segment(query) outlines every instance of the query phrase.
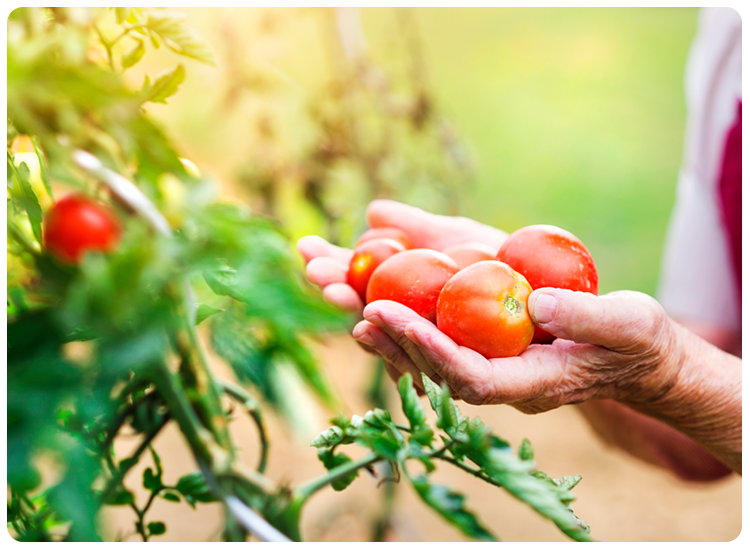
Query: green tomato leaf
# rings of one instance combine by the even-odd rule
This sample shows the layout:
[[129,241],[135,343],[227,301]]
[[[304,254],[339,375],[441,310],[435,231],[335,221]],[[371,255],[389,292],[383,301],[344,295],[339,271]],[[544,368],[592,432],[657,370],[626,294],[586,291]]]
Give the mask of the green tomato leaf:
[[222,309],[215,308],[206,304],[199,304],[197,308],[196,315],[196,319],[195,324],[199,325],[208,318],[213,315],[224,312],[226,310]]
[[518,457],[522,460],[534,460],[534,450],[532,445],[530,441],[525,437],[518,449]]
[[480,523],[475,514],[468,510],[464,505],[466,498],[463,494],[444,486],[431,484],[427,476],[423,475],[415,478],[409,478],[412,485],[422,500],[451,524],[458,528],[463,534],[476,540],[489,541],[497,541],[496,537],[485,527]]
[[450,391],[447,385],[443,384],[439,394],[439,406],[437,411],[437,419],[436,423],[437,427],[449,434],[452,438],[456,436],[463,418],[459,410],[453,401],[450,395]]
[[143,41],[135,38],[136,42],[133,47],[125,52],[122,57],[122,65],[124,69],[129,68],[133,66],[142,58],[146,51],[145,46]]
[[134,495],[130,491],[126,489],[122,486],[120,486],[112,493],[106,502],[106,504],[114,506],[129,505],[134,503]]
[[217,502],[206,482],[202,472],[197,471],[186,475],[180,478],[174,488],[185,497],[186,500],[194,509],[196,501],[203,502]]
[[421,445],[427,446],[431,445],[434,436],[434,432],[426,423],[426,415],[412,382],[411,374],[407,373],[398,380],[398,389],[402,403],[402,409],[409,422],[411,430],[410,440],[414,441]]
[[186,14],[163,10],[148,13],[147,25],[150,30],[158,34],[173,51],[213,66],[215,62],[214,53],[209,45],[197,32],[185,24]]
[[[318,452],[318,457],[328,471],[330,471],[345,464],[352,462],[350,457],[343,453],[334,454],[333,450],[327,449]],[[354,470],[346,475],[332,482],[331,485],[334,491],[342,491],[350,485],[358,476],[358,471]]]
[[317,436],[311,441],[310,445],[319,449],[325,449],[330,448],[338,444],[342,441],[344,434],[343,430],[337,426],[332,426]]
[[150,467],[145,469],[143,473],[143,487],[153,492],[157,491],[163,487],[160,476],[155,475],[153,471]]
[[144,101],[149,101],[153,102],[166,103],[168,98],[176,93],[180,84],[184,81],[185,76],[185,72],[182,64],[175,67],[164,71],[157,75],[153,83],[148,85],[144,92]]
[[169,490],[165,490],[167,491],[163,491],[158,495],[162,498],[169,501],[174,502],[180,502],[180,494],[175,491]]
[[20,186],[22,203],[28,217],[34,236],[39,244],[43,246],[42,225],[42,211],[37,197],[29,180],[31,173],[29,168],[24,161],[16,168],[13,158],[8,150],[8,161],[9,169],[15,177],[16,183]]
[[166,533],[166,525],[162,522],[150,522],[147,526],[148,531],[150,535],[160,535]]

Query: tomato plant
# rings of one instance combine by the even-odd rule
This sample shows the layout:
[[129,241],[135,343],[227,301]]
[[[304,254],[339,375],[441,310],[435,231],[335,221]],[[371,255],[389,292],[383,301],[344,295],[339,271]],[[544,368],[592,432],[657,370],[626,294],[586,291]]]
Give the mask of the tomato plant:
[[506,264],[492,260],[477,262],[461,270],[448,281],[440,294],[437,304],[437,327],[460,345],[473,349],[487,358],[509,357],[518,355],[528,347],[534,334],[534,326],[528,313],[527,300],[532,290],[525,278]]
[[445,284],[458,270],[458,266],[449,256],[433,250],[425,249],[412,249],[395,255],[384,261],[373,273],[367,288],[367,303],[379,300],[391,300],[403,304],[434,323],[436,319],[436,309],[439,294]]
[[83,194],[71,194],[58,201],[46,214],[43,227],[44,243],[47,250],[62,261],[78,263],[87,251],[110,251],[119,241],[121,233],[120,223],[112,210]]
[[451,246],[443,250],[444,253],[452,258],[456,262],[460,270],[476,262],[491,260],[495,259],[497,254],[497,250],[490,246],[482,243],[464,243]]
[[[552,287],[587,292],[594,294],[598,293],[598,275],[594,261],[589,252],[580,240],[570,232],[551,225],[534,225],[522,228],[512,233],[499,249],[496,259],[507,264],[525,277],[533,289]],[[534,343],[549,343],[555,338],[542,329],[535,327]]]
[[367,287],[371,276],[376,268],[393,255],[406,250],[404,246],[399,242],[389,238],[377,238],[363,242],[355,248],[354,252],[347,275],[347,283],[354,288],[360,296],[364,302],[366,298]]
[[[113,506],[127,507],[134,513],[131,535],[147,541],[167,533],[155,502],[190,505],[214,501],[223,513],[217,532],[224,541],[303,540],[300,518],[305,505],[324,488],[346,489],[364,469],[392,488],[398,479],[412,486],[423,502],[468,537],[489,541],[496,538],[466,505],[463,493],[435,481],[430,475],[438,461],[453,465],[513,495],[551,520],[570,538],[589,541],[588,528],[569,507],[578,476],[555,479],[536,469],[531,446],[525,439],[516,451],[479,420],[462,417],[447,388],[422,380],[436,421],[432,427],[407,375],[399,381],[398,392],[409,425],[394,422],[382,406],[347,419],[339,413],[330,428],[311,441],[326,472],[294,486],[268,473],[270,436],[265,416],[270,410],[291,426],[307,425],[310,410],[298,396],[307,391],[331,414],[342,408],[334,386],[306,343],[349,328],[352,320],[331,306],[302,277],[284,226],[251,210],[182,158],[161,127],[150,118],[147,103],[166,103],[177,91],[189,69],[178,63],[134,86],[129,69],[162,45],[188,63],[214,64],[214,52],[179,12],[147,8],[30,8],[18,8],[8,16],[7,73],[8,276],[7,325],[7,524],[10,535],[21,541],[97,541],[103,537],[101,510]],[[331,124],[308,166],[295,165],[295,173],[305,173],[311,204],[330,171],[340,172],[332,158],[348,153],[364,166],[376,166],[375,156],[331,148],[349,136],[330,133],[348,125]],[[412,268],[416,306],[429,305],[457,266],[449,257],[433,251],[406,251],[380,264],[407,254],[428,260]],[[152,443],[168,428],[175,428],[195,470],[174,480],[174,465],[162,459]],[[252,465],[245,462],[232,428],[239,412],[258,430]],[[121,231],[110,211],[92,198],[105,190],[111,196],[126,231]],[[77,261],[86,250],[106,250],[73,267],[50,259],[51,254]],[[262,184],[289,177],[288,166],[257,176]],[[367,452],[351,458],[341,448],[356,443]],[[415,126],[430,125],[430,110],[413,118]],[[43,475],[46,457],[58,467],[52,476]],[[51,207],[57,192],[75,192]],[[373,194],[382,179],[373,172]],[[325,208],[331,220],[339,213]]]
[[392,227],[385,227],[381,228],[373,228],[366,231],[361,235],[356,244],[355,249],[365,242],[374,239],[386,238],[395,240],[402,244],[405,249],[410,249],[414,247],[411,239],[406,232],[400,229]]

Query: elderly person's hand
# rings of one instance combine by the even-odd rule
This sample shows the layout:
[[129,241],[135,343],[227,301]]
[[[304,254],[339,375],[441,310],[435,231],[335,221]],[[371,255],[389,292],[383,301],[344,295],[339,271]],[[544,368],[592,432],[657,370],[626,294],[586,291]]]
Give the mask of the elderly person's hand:
[[[416,248],[428,248],[441,251],[450,246],[470,242],[486,244],[498,249],[507,236],[505,232],[467,218],[436,215],[398,202],[387,200],[374,200],[367,209],[367,221],[371,228],[390,227],[400,228],[408,234]],[[324,297],[330,302],[348,311],[361,312],[364,305],[354,289],[346,283],[346,276],[353,251],[333,245],[318,236],[306,236],[299,240],[297,248],[307,264],[306,271],[309,280],[322,288]]]
[[[488,360],[470,349],[459,346],[434,325],[403,305],[387,301],[372,302],[363,311],[364,319],[354,327],[353,336],[367,349],[383,356],[393,379],[408,371],[419,385],[421,371],[437,382],[444,381],[457,396],[472,404],[509,404],[526,413],[543,412],[565,404],[586,403],[580,408],[600,436],[645,460],[667,468],[688,479],[714,479],[728,471],[702,449],[741,473],[741,360],[714,347],[671,320],[655,299],[640,293],[624,291],[601,296],[558,289],[536,289],[529,298],[529,312],[535,324],[559,338],[550,345],[532,345],[518,357]],[[483,242],[499,247],[506,234],[471,220],[436,216],[389,201],[374,201],[367,213],[372,227],[393,226],[405,230],[418,246],[440,249],[463,241]],[[348,310],[359,310],[362,306],[358,296],[345,282],[350,251],[332,246],[317,238],[307,237],[299,242],[299,250],[308,261],[309,280],[323,287],[324,296]],[[620,431],[625,427],[643,437],[624,437]]]

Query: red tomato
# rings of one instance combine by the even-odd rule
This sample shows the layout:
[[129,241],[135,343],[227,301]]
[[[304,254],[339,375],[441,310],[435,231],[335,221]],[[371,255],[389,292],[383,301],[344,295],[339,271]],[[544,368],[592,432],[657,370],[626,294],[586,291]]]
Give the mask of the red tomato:
[[79,263],[87,251],[111,251],[119,241],[121,233],[121,226],[113,211],[84,194],[75,193],[67,196],[55,203],[44,218],[43,231],[45,247],[53,255],[62,261],[72,263]]
[[393,227],[371,228],[361,235],[355,246],[356,249],[361,244],[369,240],[379,238],[386,238],[395,240],[399,242],[407,249],[413,248],[413,242],[406,232],[400,229]]
[[[496,259],[507,264],[515,270],[524,275],[533,289],[548,287],[561,288],[598,294],[598,275],[594,261],[587,249],[579,239],[569,232],[551,225],[534,225],[522,228],[512,233],[499,249]],[[555,338],[545,331],[536,327],[533,341],[539,343],[549,343]]]
[[493,358],[517,356],[525,350],[531,342],[535,329],[528,312],[527,301],[532,289],[524,277],[504,263],[492,260],[475,263],[461,270],[448,281],[440,294],[437,306],[437,327],[460,345],[473,349],[487,358]]
[[488,245],[480,243],[464,243],[451,246],[443,250],[444,253],[453,258],[461,269],[479,261],[494,260],[497,253],[496,249]]
[[458,272],[458,266],[449,256],[437,251],[426,249],[413,249],[393,255],[382,263],[373,273],[367,288],[366,300],[368,304],[377,300],[391,300],[403,304],[430,321],[435,322],[437,301],[441,290],[450,277]]
[[354,251],[347,275],[347,283],[354,288],[363,300],[366,300],[367,285],[374,270],[384,261],[395,254],[406,250],[404,246],[399,242],[392,239],[379,238],[368,240],[359,245]]

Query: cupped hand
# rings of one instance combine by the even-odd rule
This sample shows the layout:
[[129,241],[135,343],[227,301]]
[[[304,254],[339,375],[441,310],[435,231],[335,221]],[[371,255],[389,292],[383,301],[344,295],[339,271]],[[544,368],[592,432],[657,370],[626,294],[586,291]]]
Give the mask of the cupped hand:
[[409,372],[417,383],[421,384],[421,372],[437,383],[444,381],[456,396],[471,404],[509,404],[526,413],[539,413],[567,404],[594,399],[612,398],[625,402],[647,405],[668,391],[676,379],[681,362],[680,330],[667,316],[656,300],[644,294],[626,291],[601,296],[559,289],[545,288],[534,291],[529,298],[529,311],[534,323],[559,338],[549,345],[532,345],[518,357],[487,359],[473,350],[458,345],[434,325],[400,304],[386,301],[373,302],[364,309],[364,319],[354,327],[353,335],[357,340],[383,356],[398,374]]
[[[368,207],[366,216],[369,226],[373,228],[386,227],[396,227],[407,233],[416,248],[429,248],[441,251],[450,246],[468,242],[484,243],[498,249],[507,236],[505,232],[464,217],[451,217],[432,214],[415,207],[389,200],[374,200]],[[306,273],[309,280],[314,284],[322,288],[324,299],[348,311],[361,312],[364,305],[354,289],[347,284],[347,272],[353,251],[333,245],[318,236],[307,236],[300,239],[297,244],[298,250],[306,262]]]

